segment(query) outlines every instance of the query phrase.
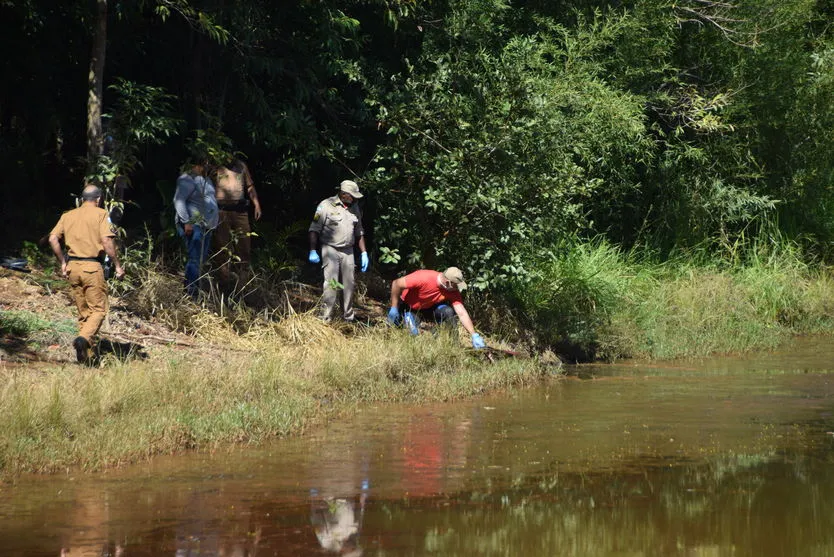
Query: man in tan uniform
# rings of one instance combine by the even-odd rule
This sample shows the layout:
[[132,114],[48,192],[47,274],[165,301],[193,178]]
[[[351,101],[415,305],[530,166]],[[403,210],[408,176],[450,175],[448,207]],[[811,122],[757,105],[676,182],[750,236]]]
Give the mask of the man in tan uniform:
[[[324,278],[322,319],[330,322],[336,302],[337,292],[333,287],[333,282],[341,280],[343,287],[343,319],[351,323],[355,319],[352,301],[354,286],[354,244],[357,243],[361,251],[361,271],[366,273],[369,263],[361,220],[361,213],[355,200],[363,196],[355,182],[346,180],[340,183],[340,190],[337,195],[324,200],[318,205],[309,230],[309,241],[310,249],[308,260],[314,264],[322,262]],[[319,240],[321,241],[321,258],[316,251]]]
[[254,220],[259,220],[262,214],[260,202],[250,173],[246,164],[242,160],[234,159],[228,164],[217,168],[215,175],[216,198],[219,209],[219,223],[214,232],[214,246],[218,254],[218,278],[223,285],[229,284],[232,253],[239,259],[235,265],[238,271],[238,278],[242,283],[246,282],[249,269],[251,253],[250,226],[248,211],[250,200],[253,206]]
[[[107,289],[102,264],[104,254],[108,255],[115,265],[115,278],[124,277],[124,270],[121,266],[113,239],[114,233],[106,210],[98,206],[102,195],[98,187],[89,184],[83,189],[81,206],[63,214],[49,236],[50,245],[61,266],[61,275],[68,279],[79,314],[79,332],[73,343],[79,363],[90,363],[92,340],[97,333],[106,315],[108,306]],[[60,246],[63,239],[68,251],[66,258]]]

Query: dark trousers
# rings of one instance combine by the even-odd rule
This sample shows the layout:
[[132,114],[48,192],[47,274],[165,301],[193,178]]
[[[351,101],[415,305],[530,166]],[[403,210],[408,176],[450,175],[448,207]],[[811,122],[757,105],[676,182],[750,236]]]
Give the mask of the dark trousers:
[[[241,283],[245,283],[248,279],[251,249],[249,216],[247,212],[226,210],[220,209],[219,214],[219,223],[213,234],[214,248],[217,252],[214,259],[217,266],[219,280],[223,283],[230,281],[232,268],[236,270]],[[233,262],[233,255],[238,260]]]

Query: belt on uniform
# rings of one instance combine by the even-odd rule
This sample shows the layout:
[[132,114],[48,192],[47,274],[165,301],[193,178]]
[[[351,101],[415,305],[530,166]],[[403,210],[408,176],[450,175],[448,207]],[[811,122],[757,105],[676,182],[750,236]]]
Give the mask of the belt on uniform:
[[97,262],[101,264],[102,262],[100,258],[96,257],[86,257],[68,256],[67,259],[69,261],[92,261]]
[[224,211],[231,212],[244,213],[248,212],[248,200],[242,198],[242,200],[234,202],[218,203],[219,210]]
[[345,246],[337,246],[330,244],[327,243],[323,244],[335,250],[337,250],[346,253],[352,253],[354,250],[354,244],[349,245]]

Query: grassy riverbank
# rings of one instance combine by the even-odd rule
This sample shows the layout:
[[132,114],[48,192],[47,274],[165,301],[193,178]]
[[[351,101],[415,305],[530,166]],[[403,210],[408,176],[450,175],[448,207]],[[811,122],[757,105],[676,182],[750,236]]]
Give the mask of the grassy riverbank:
[[[149,351],[147,360],[106,357],[101,368],[83,368],[71,363],[72,311],[59,284],[42,285],[43,277],[1,278],[0,317],[6,352],[53,362],[28,366],[0,366],[4,384],[0,394],[0,477],[11,478],[23,472],[50,472],[73,466],[96,469],[189,449],[208,449],[226,443],[259,443],[272,438],[300,433],[334,415],[368,403],[440,401],[533,383],[553,370],[538,359],[507,359],[491,362],[468,349],[467,339],[426,333],[417,338],[384,326],[383,284],[363,287],[358,294],[367,326],[328,326],[291,308],[315,304],[316,296],[307,285],[284,287],[266,282],[256,290],[263,299],[284,301],[286,307],[266,307],[258,313],[241,304],[214,311],[181,298],[178,278],[146,265],[135,270],[136,279],[111,310],[111,338],[133,340]],[[834,281],[828,268],[808,263],[796,246],[785,242],[760,243],[716,258],[712,252],[682,254],[661,261],[597,241],[551,252],[537,264],[538,273],[518,283],[504,304],[470,294],[468,299],[478,326],[491,341],[504,337],[539,352],[551,347],[566,359],[667,359],[767,349],[797,334],[834,332]]]
[[[506,359],[492,363],[464,348],[459,339],[446,335],[425,334],[415,339],[399,330],[367,329],[349,338],[307,316],[295,316],[277,328],[234,340],[223,349],[207,344],[205,349],[175,350],[170,347],[157,352],[147,361],[123,363],[113,362],[98,370],[71,365],[41,369],[36,373],[26,368],[5,369],[0,402],[0,471],[7,478],[23,472],[51,472],[73,466],[94,469],[143,459],[155,454],[176,452],[186,449],[207,449],[223,443],[258,443],[276,436],[295,434],[329,416],[362,403],[413,402],[446,400],[538,381],[545,369],[530,359]],[[309,341],[303,344],[287,344],[286,332],[293,327],[305,329]]]
[[771,348],[793,335],[834,332],[834,280],[830,269],[809,263],[796,244],[778,240],[771,242],[757,242],[716,255],[715,250],[681,253],[659,261],[640,251],[626,252],[605,242],[587,243],[562,252],[555,252],[538,264],[539,273],[515,289],[514,300],[540,343],[557,347],[557,352],[581,359],[667,359],[704,356],[719,353],[737,353]]

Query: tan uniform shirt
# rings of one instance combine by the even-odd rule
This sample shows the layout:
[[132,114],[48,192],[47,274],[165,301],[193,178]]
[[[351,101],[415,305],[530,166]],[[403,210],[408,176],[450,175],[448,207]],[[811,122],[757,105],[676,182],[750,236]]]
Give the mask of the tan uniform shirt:
[[363,236],[364,232],[361,221],[361,212],[356,203],[347,208],[336,195],[322,201],[318,206],[309,229],[310,232],[315,232],[319,234],[321,243],[332,247],[341,248],[353,246],[357,238]]
[[102,237],[115,235],[108,218],[108,212],[104,209],[85,203],[79,207],[63,214],[50,234],[64,239],[64,242],[68,249],[68,255],[72,257],[93,258],[100,257],[103,251]]

